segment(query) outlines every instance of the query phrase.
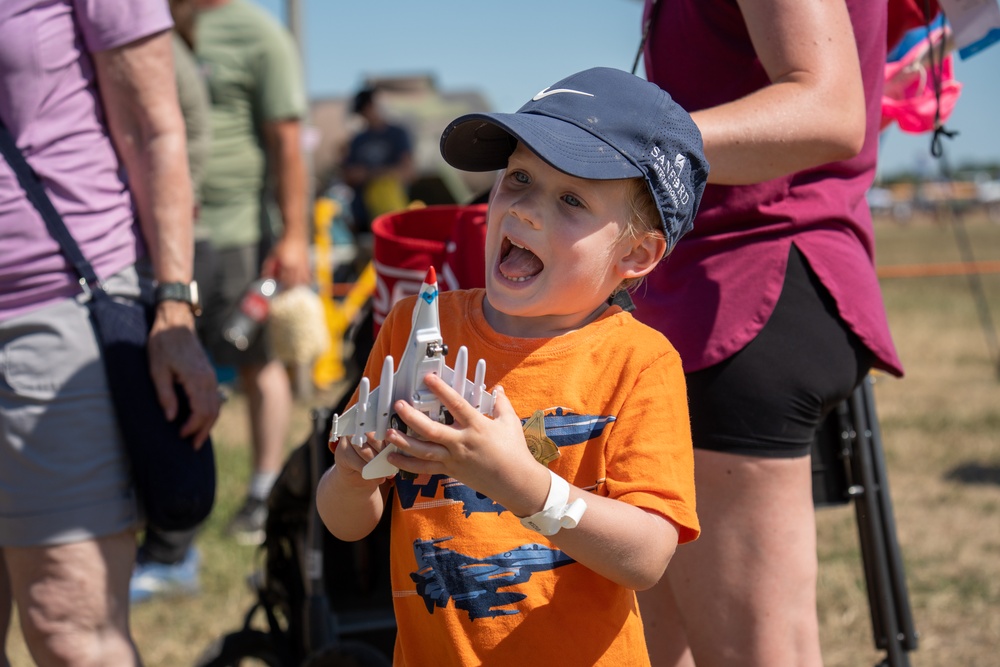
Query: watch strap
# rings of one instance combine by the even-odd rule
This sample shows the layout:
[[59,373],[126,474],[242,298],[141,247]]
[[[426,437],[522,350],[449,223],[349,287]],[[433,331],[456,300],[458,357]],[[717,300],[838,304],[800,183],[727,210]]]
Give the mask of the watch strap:
[[155,289],[155,303],[170,300],[183,302],[190,305],[192,312],[196,315],[200,315],[201,308],[197,282],[191,281],[190,283],[172,282],[162,283],[158,283]]

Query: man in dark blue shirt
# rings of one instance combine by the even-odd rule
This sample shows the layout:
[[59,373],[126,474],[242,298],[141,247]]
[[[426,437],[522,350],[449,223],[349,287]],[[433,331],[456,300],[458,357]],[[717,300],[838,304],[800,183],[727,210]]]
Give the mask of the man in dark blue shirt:
[[355,96],[353,111],[365,119],[367,127],[351,140],[344,164],[344,180],[355,192],[352,208],[356,232],[369,232],[371,221],[379,215],[406,207],[410,203],[407,191],[413,177],[412,143],[407,129],[386,122],[379,108],[376,89],[366,87]]

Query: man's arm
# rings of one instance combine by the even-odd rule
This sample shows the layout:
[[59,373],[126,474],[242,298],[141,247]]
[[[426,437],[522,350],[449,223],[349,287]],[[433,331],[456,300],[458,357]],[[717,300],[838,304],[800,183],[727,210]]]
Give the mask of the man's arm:
[[268,159],[276,185],[276,196],[284,227],[282,235],[263,264],[262,272],[266,275],[273,276],[286,288],[308,283],[310,279],[308,252],[307,182],[306,169],[301,146],[301,123],[297,118],[265,122],[263,129]]
[[[129,186],[135,201],[144,239],[151,257],[155,279],[160,282],[189,282],[192,278],[193,248],[192,193],[187,163],[184,123],[178,105],[169,31],[165,31],[110,50],[93,54],[98,83],[112,138],[129,176]],[[200,446],[207,438],[220,410],[215,374],[195,334],[193,313],[187,303],[165,301],[158,305],[149,340],[150,369],[160,401],[169,420],[176,417],[178,406],[173,384],[180,383],[189,398],[192,414],[182,428],[182,435],[194,437],[195,445]]]

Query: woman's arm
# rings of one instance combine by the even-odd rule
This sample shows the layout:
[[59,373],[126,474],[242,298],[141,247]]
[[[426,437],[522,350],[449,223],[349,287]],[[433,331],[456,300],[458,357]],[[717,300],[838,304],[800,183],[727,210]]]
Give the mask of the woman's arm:
[[[129,186],[136,204],[144,238],[151,257],[155,278],[160,282],[190,282],[192,278],[193,248],[193,206],[185,143],[185,130],[178,103],[169,30],[93,55],[99,88],[112,139],[129,177]],[[197,447],[206,439],[219,412],[220,404],[214,372],[195,334],[193,313],[186,303],[165,301],[158,305],[149,340],[150,368],[160,401],[169,419],[176,417],[178,406],[173,384],[181,383],[189,398],[192,414],[181,430],[184,435],[193,435]]]
[[864,143],[866,127],[865,99],[853,29],[844,0],[737,0],[756,52],[772,84],[742,98],[691,114],[703,135],[706,155],[711,165],[709,182],[732,185],[756,183],[856,155]]

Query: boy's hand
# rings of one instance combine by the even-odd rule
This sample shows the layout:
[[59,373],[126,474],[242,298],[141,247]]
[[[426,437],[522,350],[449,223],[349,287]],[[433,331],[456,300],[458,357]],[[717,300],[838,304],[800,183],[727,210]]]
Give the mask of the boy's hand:
[[348,435],[339,439],[334,450],[335,464],[323,474],[316,488],[315,505],[324,524],[337,538],[346,541],[355,541],[365,538],[375,528],[383,514],[388,486],[382,487],[383,479],[365,480],[360,471],[375,455],[381,444],[374,440],[374,433],[368,433],[366,443],[361,446],[352,445]]
[[335,461],[334,469],[341,477],[344,483],[354,487],[369,489],[373,489],[383,482],[385,478],[377,478],[372,480],[364,479],[361,473],[364,466],[375,457],[385,444],[374,438],[374,432],[368,432],[366,436],[366,442],[359,446],[350,443],[351,436],[341,436],[334,451]]
[[434,421],[404,401],[397,401],[393,407],[398,415],[418,437],[403,434],[393,428],[387,432],[386,441],[396,445],[402,452],[389,455],[389,462],[403,470],[419,474],[445,474],[486,495],[520,517],[540,511],[548,493],[550,478],[546,468],[536,461],[527,446],[520,420],[502,389],[498,386],[492,419],[482,414],[438,376],[430,374],[424,378],[425,384],[454,418],[454,424],[448,425]]

